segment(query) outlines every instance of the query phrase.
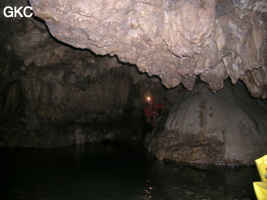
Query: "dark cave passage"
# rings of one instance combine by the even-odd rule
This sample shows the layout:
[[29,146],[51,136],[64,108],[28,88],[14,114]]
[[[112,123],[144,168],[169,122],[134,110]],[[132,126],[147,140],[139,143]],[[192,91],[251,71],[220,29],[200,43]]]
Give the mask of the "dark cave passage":
[[[114,62],[114,58],[106,57],[95,57],[96,63],[81,66],[69,65],[49,66],[40,68],[36,66],[32,65],[23,70],[17,66],[10,68],[8,74],[12,74],[2,80],[1,111],[1,147],[40,147],[44,148],[58,146],[64,146],[73,144],[90,143],[94,143],[104,141],[128,140],[129,141],[142,141],[145,137],[148,131],[144,113],[144,109],[146,102],[145,98],[149,95],[153,96],[156,104],[162,104],[166,111],[174,101],[179,89],[167,90],[160,83],[159,78],[149,78],[147,75],[138,73],[135,67],[124,65],[114,68],[108,66]],[[99,66],[108,68],[103,70],[96,70]],[[12,134],[13,140],[9,139]],[[140,76],[139,80],[135,78]],[[15,73],[15,77],[11,75]]]
[[8,0],[0,2],[0,10],[4,12],[6,6],[33,6],[34,17],[0,17],[0,134],[1,186],[0,199],[36,199],[40,200],[81,199],[127,199],[131,200],[152,199],[156,200],[197,199],[241,200],[255,199],[252,182],[260,180],[255,165],[255,160],[267,153],[267,75],[266,4],[263,0],[237,1],[208,0],[148,1],[144,3],[132,1],[78,1],[66,0],[64,4],[58,0]]

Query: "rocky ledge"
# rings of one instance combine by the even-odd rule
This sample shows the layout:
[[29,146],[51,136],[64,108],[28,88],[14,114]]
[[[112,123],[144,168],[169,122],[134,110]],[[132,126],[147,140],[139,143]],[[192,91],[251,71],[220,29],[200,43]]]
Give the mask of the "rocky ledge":
[[266,59],[267,46],[266,41],[267,28],[266,24],[267,18],[266,0],[234,0],[230,1],[216,0],[147,0],[143,1],[127,0],[93,0],[89,1],[77,0],[30,0],[35,15],[43,19],[46,23],[52,35],[61,41],[76,47],[89,49],[97,54],[106,55],[104,54],[117,55],[121,61],[136,64],[140,71],[159,76],[167,88],[174,87],[181,83],[190,91],[194,87],[196,75],[200,76],[201,80],[207,83],[213,92],[220,90],[223,86],[223,81],[229,76],[234,85],[239,79],[243,81],[252,95],[258,98],[267,98]]

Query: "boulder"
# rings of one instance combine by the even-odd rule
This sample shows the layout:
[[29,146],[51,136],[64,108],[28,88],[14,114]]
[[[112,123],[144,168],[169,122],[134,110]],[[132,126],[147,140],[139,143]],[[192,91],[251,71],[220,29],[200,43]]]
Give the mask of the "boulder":
[[254,160],[267,152],[267,126],[266,122],[267,114],[267,103],[265,100],[253,99],[247,91],[243,83],[239,82],[234,86],[227,80],[224,88],[215,94],[210,91],[205,83],[198,83],[195,87],[193,92],[184,91],[179,94],[175,103],[170,109],[167,115],[163,116],[156,130],[147,138],[148,142],[148,149],[160,160],[169,160],[186,163],[195,164],[234,165],[247,165],[254,164]]

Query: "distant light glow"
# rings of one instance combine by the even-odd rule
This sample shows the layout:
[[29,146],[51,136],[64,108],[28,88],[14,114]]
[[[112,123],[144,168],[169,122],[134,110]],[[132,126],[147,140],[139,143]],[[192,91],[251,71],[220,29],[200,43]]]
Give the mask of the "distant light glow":
[[147,97],[147,101],[151,101],[151,97]]

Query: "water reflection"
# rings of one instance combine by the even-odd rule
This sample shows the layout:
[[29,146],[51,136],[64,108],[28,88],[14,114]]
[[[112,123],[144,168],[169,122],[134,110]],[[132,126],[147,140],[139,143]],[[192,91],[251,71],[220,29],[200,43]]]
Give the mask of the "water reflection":
[[152,157],[147,154],[140,144],[117,144],[105,143],[107,144],[81,145],[61,148],[45,149],[0,149],[1,165],[1,188],[0,199],[16,199],[61,200],[108,199],[127,199],[131,200],[148,199],[156,200],[203,199],[255,199],[252,182],[260,180],[255,167],[233,168],[192,167],[157,161]]
[[156,162],[154,167],[154,171],[151,175],[152,179],[151,178],[152,187],[155,189],[150,192],[151,199],[230,199],[255,199],[255,197],[252,185],[253,180],[258,179],[255,167],[229,168],[202,167],[194,167]]

